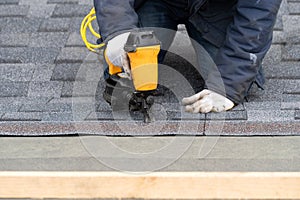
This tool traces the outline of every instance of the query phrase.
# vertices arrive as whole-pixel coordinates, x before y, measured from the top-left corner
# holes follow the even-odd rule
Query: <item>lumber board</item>
[[[101,172],[0,172],[0,198],[132,198],[155,199],[256,199],[276,199],[280,198],[289,199],[300,199],[300,173],[296,172],[197,172],[165,172],[143,173]]]

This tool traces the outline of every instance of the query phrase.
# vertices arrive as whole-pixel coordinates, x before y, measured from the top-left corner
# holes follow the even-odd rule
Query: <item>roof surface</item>
[[[137,115],[133,119],[111,112],[111,108],[102,99],[102,93],[104,86],[102,74],[103,70],[101,57],[88,51],[83,44],[79,32],[81,21],[93,6],[91,1],[69,0],[0,0],[0,134],[7,135],[59,135],[83,133],[88,134],[121,135],[167,135],[171,134],[200,135],[300,135],[300,0],[283,0],[275,27],[273,44],[264,61],[264,67],[267,80],[265,91],[253,88],[249,97],[249,101],[226,113],[206,115],[202,114],[192,115],[181,112],[179,103],[170,93],[159,99],[155,108],[157,121],[147,126],[134,120],[141,117]],[[184,28],[180,25],[180,31],[172,47],[178,52],[189,56],[193,56]],[[185,61],[180,61],[170,54],[165,63],[177,66],[186,65]],[[173,83],[173,87],[178,87],[178,83]]]

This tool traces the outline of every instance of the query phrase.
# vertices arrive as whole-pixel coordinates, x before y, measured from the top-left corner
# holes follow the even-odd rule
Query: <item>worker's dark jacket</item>
[[[275,23],[277,13],[280,6],[281,0],[208,0],[210,6],[216,4],[226,6],[229,2],[234,2],[235,13],[226,33],[219,30],[218,27],[211,25],[210,21],[216,21],[210,14],[213,8],[204,9],[205,0],[190,0],[191,5],[191,16],[189,20],[202,33],[203,37],[220,48],[220,50],[215,61],[220,72],[225,86],[226,96],[237,104],[242,102],[247,94],[248,90],[253,83],[263,84],[263,77],[259,72],[262,60],[270,47],[272,39],[272,30]],[[100,26],[100,32],[104,40],[109,38],[123,31],[137,28],[138,24],[138,17],[135,10],[147,0],[94,0],[97,15],[97,19]],[[208,88],[224,95],[218,84],[211,80],[207,80]]]

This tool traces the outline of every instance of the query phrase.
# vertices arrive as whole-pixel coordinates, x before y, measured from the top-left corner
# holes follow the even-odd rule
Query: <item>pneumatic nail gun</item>
[[[160,42],[152,31],[137,31],[135,32],[131,32],[125,45],[124,49],[129,59],[132,80],[121,76],[122,68],[115,66],[107,59],[106,60],[109,67],[109,77],[106,81],[107,84],[103,96],[106,101],[111,104],[112,108],[117,110],[126,109],[130,111],[139,111],[143,113],[145,123],[151,122],[152,120],[149,114],[149,111],[154,102],[153,96],[157,95],[158,77],[158,55],[160,51]]]

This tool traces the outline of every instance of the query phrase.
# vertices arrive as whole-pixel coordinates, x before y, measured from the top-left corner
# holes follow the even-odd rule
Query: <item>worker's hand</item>
[[[124,73],[123,76],[124,77],[131,79],[131,75],[130,66],[129,60],[127,54],[124,49],[124,47],[127,41],[130,32],[126,32],[115,37],[108,41],[107,46],[105,51],[106,55],[106,56],[113,65],[123,68]]]
[[[229,110],[233,108],[234,104],[232,101],[225,97],[212,91],[206,89],[190,97],[182,99],[182,103],[185,107],[186,112],[194,113],[199,113],[220,112]]]

